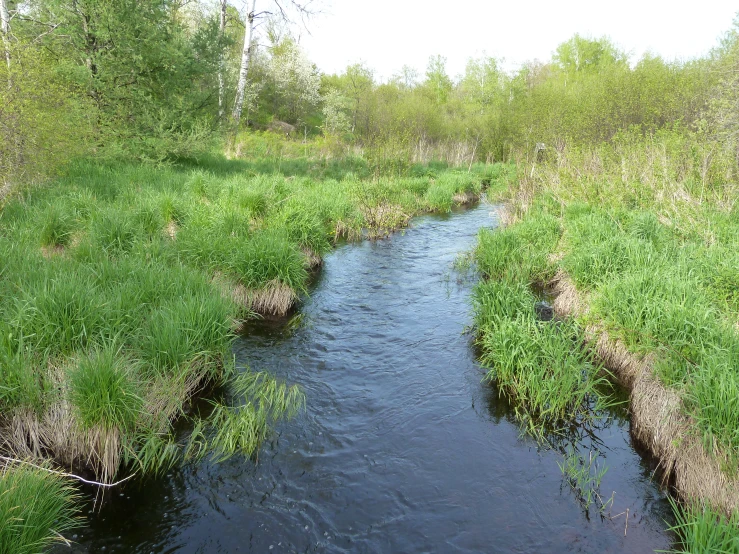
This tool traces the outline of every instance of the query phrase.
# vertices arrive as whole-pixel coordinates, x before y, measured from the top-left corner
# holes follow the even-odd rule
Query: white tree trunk
[[[242,112],[245,96],[245,92],[252,52],[252,42],[254,29],[256,0],[250,0],[247,16],[247,26],[242,53],[240,68],[235,100],[232,114],[232,118],[235,126],[238,126]]]
[[[9,22],[10,19],[8,10],[6,0],[0,0],[0,34],[2,34],[2,40],[4,49],[4,53],[8,69],[10,69],[11,59],[10,51]]]
[[[227,6],[227,0],[220,0],[219,40],[221,43],[221,49],[218,74],[219,94],[218,100],[219,108],[219,119],[223,119],[224,112],[225,92],[224,70],[225,62],[225,54],[222,49],[223,39],[225,33]]]

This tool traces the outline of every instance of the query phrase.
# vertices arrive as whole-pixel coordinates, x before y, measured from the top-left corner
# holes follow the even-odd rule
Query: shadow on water
[[[234,552],[599,552],[647,552],[672,546],[665,522],[670,519],[668,503],[652,477],[653,468],[632,447],[625,410],[612,410],[586,435],[597,442],[609,468],[599,488],[607,497],[615,492],[611,514],[629,511],[628,532],[624,515],[612,519],[588,516],[561,477],[559,452],[540,448],[532,439],[522,437],[511,406],[484,381],[469,332],[471,279],[455,277],[449,272],[458,253],[472,248],[478,228],[496,225],[495,208],[486,204],[446,217],[429,216],[414,220],[413,228],[383,241],[342,246],[328,256],[310,298],[288,322],[253,322],[234,347],[239,365],[270,371],[305,388],[308,409],[294,420],[282,423],[270,443],[263,447],[257,463],[236,458],[216,466],[206,463],[173,471],[163,479],[140,481],[115,494],[99,513],[91,513],[86,529],[80,532],[72,552],[199,553]]]

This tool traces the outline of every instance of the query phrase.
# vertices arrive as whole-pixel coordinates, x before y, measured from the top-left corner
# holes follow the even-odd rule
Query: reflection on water
[[[651,469],[632,448],[624,415],[617,413],[587,439],[599,443],[609,469],[600,488],[608,496],[615,491],[612,515],[630,509],[627,534],[623,515],[611,520],[584,513],[560,475],[558,452],[538,449],[533,441],[521,437],[510,407],[482,378],[469,333],[471,280],[451,270],[457,253],[472,248],[478,228],[497,225],[493,206],[481,206],[445,217],[419,217],[410,230],[384,241],[342,246],[329,256],[297,323],[267,322],[252,325],[234,347],[239,364],[270,371],[305,388],[308,409],[294,420],[282,424],[272,441],[263,447],[257,463],[236,459],[217,465],[204,464],[171,472],[166,478],[133,484],[112,499],[78,536],[73,552],[202,553],[231,552],[599,552],[644,552],[670,547],[670,536],[663,530],[670,511],[659,488],[651,481]]]

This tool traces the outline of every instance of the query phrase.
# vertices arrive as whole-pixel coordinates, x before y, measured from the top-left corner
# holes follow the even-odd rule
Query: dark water
[[[272,372],[305,388],[308,410],[293,421],[281,425],[274,440],[263,448],[257,464],[236,458],[220,465],[205,464],[172,472],[167,478],[132,486],[113,498],[80,534],[73,552],[198,553],[237,552],[484,552],[641,553],[670,547],[670,536],[665,530],[669,509],[660,490],[651,480],[651,469],[632,448],[624,417],[615,417],[596,434],[609,469],[599,489],[608,496],[615,490],[612,516],[629,509],[628,530],[624,515],[606,520],[591,510],[589,518],[562,479],[557,451],[539,451],[531,439],[522,439],[509,407],[482,378],[467,328],[471,322],[469,299],[473,278],[463,278],[451,268],[457,253],[472,248],[478,228],[497,225],[493,206],[484,205],[446,217],[426,217],[415,220],[412,229],[382,242],[342,246],[328,258],[310,299],[292,324],[257,324],[234,347],[239,363]]]

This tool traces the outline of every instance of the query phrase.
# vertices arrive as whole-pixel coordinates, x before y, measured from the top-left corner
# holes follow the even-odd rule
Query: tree
[[[434,96],[438,104],[445,104],[453,87],[452,82],[446,72],[446,58],[439,55],[430,57],[426,73],[426,80],[425,84]]]
[[[554,63],[567,73],[573,73],[590,72],[620,66],[628,66],[628,60],[625,54],[617,49],[615,45],[607,38],[591,39],[575,34],[571,39],[559,45],[553,57]]]
[[[258,14],[255,13],[256,5],[256,0],[251,0],[247,10],[246,19],[246,31],[243,45],[240,65],[239,70],[239,76],[232,115],[234,126],[238,127],[243,109],[246,90],[249,67],[252,59],[253,44],[255,21]]]
[[[218,77],[218,82],[219,88],[218,93],[219,119],[222,119],[224,114],[225,90],[225,78],[224,74],[225,68],[225,53],[223,43],[225,37],[227,9],[227,0],[219,0],[219,41],[221,50],[219,62]]]
[[[203,139],[217,115],[217,79],[220,57],[218,42],[218,21],[216,17],[201,17],[193,5],[184,4],[179,0],[37,0],[30,4],[29,13],[34,21],[54,22],[56,31],[43,38],[43,45],[58,58],[59,69],[84,90],[94,103],[98,145],[115,146],[123,153],[140,158],[164,159],[170,156],[189,155],[207,146]]]
[[[311,109],[320,103],[320,76],[317,69],[292,40],[287,39],[273,49],[269,65],[269,75],[273,83],[286,120],[296,123],[305,123],[307,115]]]
[[[277,13],[269,11],[256,12],[256,0],[247,0],[246,29],[242,50],[241,60],[239,68],[239,77],[236,89],[235,100],[232,115],[234,127],[238,127],[243,109],[249,70],[252,60],[254,48],[254,33],[258,19],[265,16],[276,16],[285,22],[290,22],[290,17],[288,11],[290,9],[297,11],[300,16],[304,18],[312,14],[309,8],[312,0],[301,2],[297,0],[272,0],[272,4]]]
[[[484,114],[487,108],[491,106],[494,100],[501,93],[501,82],[502,74],[498,67],[498,63],[496,59],[487,57],[476,59],[470,59],[467,64],[465,74],[460,83],[459,87],[465,99],[466,103],[472,103],[480,114]]]
[[[351,100],[342,95],[339,90],[332,88],[327,91],[323,96],[323,114],[324,122],[323,126],[324,134],[334,136],[340,137],[350,132],[351,125],[349,116],[347,114],[350,108]]]
[[[11,57],[10,50],[10,35],[9,22],[10,18],[6,0],[0,0],[0,34],[2,35],[2,39],[5,57],[8,70],[10,70]]]

